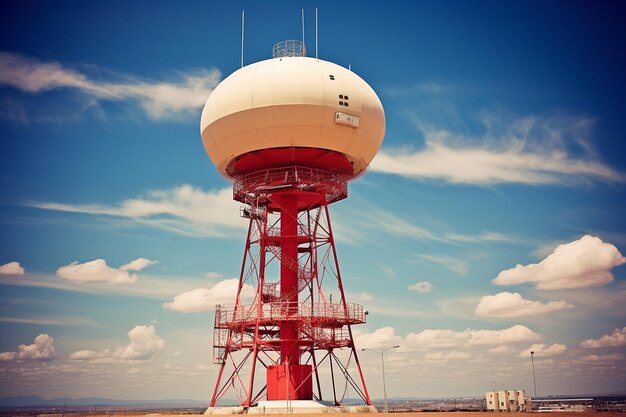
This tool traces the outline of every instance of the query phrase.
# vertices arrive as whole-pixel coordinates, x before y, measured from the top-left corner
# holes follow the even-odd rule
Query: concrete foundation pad
[[[261,401],[254,407],[248,408],[248,414],[299,414],[322,413],[358,413],[376,412],[375,408],[371,406],[335,406],[332,402],[308,400],[300,400],[288,401],[281,400],[277,401]]]
[[[244,407],[242,406],[236,406],[232,407],[208,407],[204,414],[206,415],[213,414],[219,415],[232,414],[243,414],[244,412]]]
[[[377,413],[377,410],[372,406],[363,405],[359,406],[335,406],[332,402],[308,400],[296,400],[292,401],[277,400],[273,401],[259,401],[257,405],[247,408],[241,406],[233,407],[209,407],[204,414],[214,414],[218,415],[231,414],[298,414],[331,413]]]

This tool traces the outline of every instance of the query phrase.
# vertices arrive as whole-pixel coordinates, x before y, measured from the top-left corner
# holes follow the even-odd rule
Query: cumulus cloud
[[[414,284],[408,286],[407,289],[411,291],[414,291],[420,293],[426,293],[431,291],[432,289],[432,284],[429,282],[425,281],[423,282],[417,282]]]
[[[110,362],[108,361],[125,361],[146,360],[151,359],[162,350],[165,344],[164,340],[157,335],[154,325],[137,325],[128,332],[129,344],[124,346],[113,349],[103,349],[98,351],[88,350],[81,350],[71,353],[68,359],[79,361]]]
[[[626,327],[616,329],[610,334],[606,334],[597,339],[588,339],[581,343],[581,346],[585,348],[594,348],[613,347],[617,347],[626,346]]]
[[[538,357],[545,357],[557,355],[563,353],[567,350],[567,347],[562,344],[556,343],[549,346],[542,344],[534,344],[529,348],[521,352],[519,356],[522,357],[526,357],[530,356],[530,351],[534,352],[534,355]]]
[[[453,132],[417,123],[426,143],[422,150],[391,148],[381,150],[372,162],[371,171],[399,175],[414,179],[435,179],[457,184],[478,184],[519,183],[536,185],[543,184],[565,184],[593,180],[615,182],[624,182],[626,176],[597,160],[587,139],[594,121],[586,118],[563,117],[543,118],[534,115],[504,123],[497,116],[487,115],[481,121],[485,132],[477,137]],[[573,147],[581,152],[574,152]]]
[[[541,339],[540,335],[523,325],[515,325],[502,330],[470,329],[459,331],[448,329],[426,329],[416,333],[409,333],[403,337],[397,336],[394,329],[390,327],[379,328],[373,332],[358,334],[356,338],[357,345],[361,347],[376,348],[399,344],[404,351],[439,349],[494,345],[498,346],[537,341]]]
[[[398,344],[402,341],[401,337],[395,335],[395,330],[391,327],[382,327],[370,333],[362,333],[355,331],[355,345],[360,348],[375,349],[379,349],[384,348]]]
[[[13,261],[2,265],[0,265],[0,275],[24,275],[25,269],[21,266],[19,262]]]
[[[209,288],[199,288],[176,295],[172,301],[164,303],[162,308],[183,313],[195,313],[213,310],[216,304],[233,304],[235,299],[239,283],[238,279],[234,278],[220,281]],[[241,293],[241,298],[243,302],[247,302],[253,298],[255,294],[254,288],[248,284],[244,284]]]
[[[491,283],[498,285],[512,285],[526,283],[534,283],[538,289],[552,290],[557,289],[593,287],[608,284],[614,280],[611,269],[625,263],[626,259],[614,245],[603,242],[600,238],[589,235],[585,235],[578,240],[557,246],[550,255],[540,262],[536,264],[523,265],[519,264],[514,268],[502,271]]]
[[[158,262],[144,258],[139,258],[118,268],[114,268],[107,265],[105,259],[98,259],[83,263],[73,262],[68,265],[60,267],[56,272],[58,277],[77,283],[90,283],[103,282],[111,284],[131,284],[137,281],[138,278],[136,274],[130,274],[129,271],[139,271]]]
[[[31,360],[42,361],[48,361],[54,359],[56,356],[56,352],[53,345],[54,339],[47,334],[40,334],[34,339],[34,343],[29,345],[22,344],[18,346],[18,352],[6,352],[0,353],[0,361],[3,362],[19,360],[17,361],[27,361]]]
[[[113,81],[103,81],[101,77],[90,77],[86,74],[64,66],[57,62],[46,62],[14,53],[0,52],[0,84],[7,85],[31,94],[39,94],[54,90],[65,89],[77,91],[95,100],[118,101],[128,101],[136,103],[154,120],[173,119],[185,114],[191,114],[201,107],[220,80],[222,74],[217,70],[198,70],[186,73],[179,72],[172,81],[160,81],[144,80],[131,76],[119,74],[107,74]]]
[[[572,308],[573,305],[564,301],[552,301],[545,303],[537,301],[532,301],[524,299],[519,293],[502,292],[495,295],[487,295],[482,297],[475,309],[474,313],[479,316],[490,317],[517,317],[539,315],[563,309]]]
[[[509,328],[501,330],[469,330],[470,338],[468,342],[471,345],[487,345],[494,344],[499,345],[513,343],[521,343],[521,342],[537,340],[542,337],[524,325],[515,325]]]
[[[232,200],[232,189],[228,188],[212,191],[204,191],[189,185],[182,185],[171,189],[150,191],[146,194],[136,198],[125,200],[115,205],[101,205],[52,203],[48,202],[32,203],[30,205],[37,208],[67,212],[117,217],[133,221],[139,224],[153,227],[188,236],[232,237],[235,230],[243,230],[246,226],[239,216],[239,203]]]

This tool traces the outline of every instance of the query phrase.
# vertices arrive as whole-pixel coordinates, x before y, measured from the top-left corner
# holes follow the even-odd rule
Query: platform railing
[[[233,185],[233,193],[234,199],[241,202],[248,203],[260,196],[287,189],[295,189],[301,191],[311,191],[326,195],[327,204],[347,197],[347,179],[343,175],[315,168],[299,166],[284,167],[267,169],[255,172],[238,177]]]
[[[287,40],[276,43],[273,47],[272,50],[272,58],[291,57],[306,57],[306,50],[305,45],[302,41],[296,40]]]
[[[303,320],[316,327],[330,327],[365,323],[365,317],[363,306],[355,303],[348,303],[345,310],[343,304],[333,303],[283,302],[271,302],[262,304],[259,310],[259,304],[241,305],[236,308],[216,306],[215,328],[229,328],[245,326],[249,323],[255,323],[257,319],[265,321]]]

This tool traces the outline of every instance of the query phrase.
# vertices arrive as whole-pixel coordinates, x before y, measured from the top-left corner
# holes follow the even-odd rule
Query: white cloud
[[[139,258],[118,268],[114,268],[107,265],[105,259],[98,259],[83,263],[73,262],[68,265],[60,267],[57,271],[57,275],[61,278],[77,283],[90,283],[105,282],[111,284],[131,284],[137,281],[138,278],[136,274],[131,274],[127,271],[138,271],[143,269],[158,262],[143,258]]]
[[[529,357],[531,351],[534,352],[534,356],[539,357],[545,357],[557,355],[563,353],[567,350],[566,345],[556,343],[549,346],[542,344],[534,344],[529,348],[521,352],[519,356],[522,357]]]
[[[25,269],[21,266],[19,262],[14,261],[1,265],[0,266],[0,275],[24,275]]]
[[[408,286],[407,289],[413,291],[420,293],[426,293],[431,291],[432,289],[432,284],[429,282],[426,281],[422,282],[417,282],[414,284]]]
[[[364,292],[360,293],[356,296],[357,301],[361,302],[365,302],[372,301],[374,298],[372,294]]]
[[[419,254],[418,257],[445,267],[461,275],[467,273],[467,264],[457,258],[451,256],[441,255],[437,255]]]
[[[154,325],[137,325],[128,332],[129,344],[115,349],[103,349],[98,351],[88,350],[81,350],[71,353],[68,359],[79,361],[93,361],[98,362],[146,360],[151,359],[164,348],[165,342],[157,334]]]
[[[391,327],[382,327],[370,333],[361,333],[355,330],[355,345],[360,349],[381,349],[401,343],[402,338],[396,335],[395,334],[395,330]]]
[[[455,242],[472,243],[495,242],[514,242],[517,240],[514,238],[500,233],[489,231],[484,231],[479,234],[475,235],[467,235],[455,233],[445,233],[444,236],[447,240]]]
[[[47,202],[30,204],[31,206],[44,209],[68,212],[119,217],[132,220],[138,223],[189,236],[233,237],[233,230],[243,230],[247,225],[239,216],[239,204],[232,199],[232,189],[228,188],[212,191],[204,191],[189,185],[182,185],[171,189],[150,191],[146,195],[131,199],[125,200],[116,205],[94,205],[51,203]]]
[[[623,355],[619,353],[612,354],[600,355],[593,354],[584,356],[578,359],[575,363],[613,363],[617,361],[620,361],[624,359]]]
[[[524,299],[519,293],[502,292],[495,295],[487,295],[482,297],[475,309],[474,313],[479,316],[490,317],[517,317],[539,315],[563,309],[572,308],[573,305],[564,301],[551,301],[547,303],[543,303],[538,301],[532,301]]]
[[[417,333],[409,333],[405,338],[405,343],[414,349],[441,348],[450,348],[462,346],[500,345],[520,343],[539,340],[541,336],[525,326],[521,325],[515,325],[509,328],[500,330],[477,330],[467,329],[463,331],[457,331],[449,329],[427,329]]]
[[[230,305],[234,303],[237,291],[239,280],[235,278],[220,281],[209,288],[199,288],[176,295],[172,301],[163,304],[162,308],[183,313],[195,313],[213,310],[216,304]],[[242,302],[246,302],[252,299],[255,294],[255,290],[250,284],[244,284],[241,293],[241,298]]]
[[[626,346],[626,327],[620,328],[622,329],[617,328],[610,334],[604,335],[597,339],[588,339],[581,343],[581,346],[585,348],[594,348],[613,347],[617,347]]]
[[[188,73],[177,73],[175,81],[148,81],[125,75],[116,75],[108,78],[116,78],[116,81],[103,81],[101,76],[91,78],[87,75],[76,70],[68,68],[57,62],[46,62],[14,53],[0,52],[0,84],[7,85],[28,93],[37,94],[59,89],[70,89],[79,91],[83,94],[96,100],[119,101],[127,101],[136,102],[153,120],[174,119],[186,114],[192,114],[202,106],[220,80],[222,74],[217,70],[199,70]]]
[[[500,346],[499,346],[489,349],[489,353],[497,354],[509,352],[511,349],[511,347],[510,346],[502,345]]]
[[[484,345],[495,344],[499,345],[511,343],[518,343],[537,340],[542,337],[524,325],[515,325],[507,329],[499,330],[482,330],[470,331],[471,337],[468,343],[471,345]]]
[[[467,352],[450,351],[452,352],[435,352],[426,354],[426,359],[432,361],[439,361],[439,360],[443,361],[454,360],[467,359],[472,356]]]
[[[153,265],[158,264],[158,261],[140,257],[134,260],[127,264],[121,266],[119,269],[123,271],[140,271],[144,269],[149,266]]]
[[[13,360],[26,361],[32,360],[41,361],[48,361],[54,359],[56,356],[56,352],[53,343],[54,339],[47,334],[40,334],[34,339],[34,343],[29,345],[22,344],[18,346],[18,352],[6,352],[0,353],[0,362],[15,361]]]
[[[613,281],[613,275],[611,269],[625,263],[626,259],[613,244],[605,243],[597,237],[586,235],[574,242],[558,245],[549,256],[537,264],[523,265],[519,264],[514,268],[502,271],[491,283],[498,285],[512,285],[530,282],[535,284],[538,289],[552,289],[582,288],[605,285]]]
[[[481,121],[485,130],[482,136],[474,137],[418,124],[424,137],[425,147],[421,150],[390,148],[381,150],[371,163],[371,170],[375,172],[394,174],[414,179],[436,179],[458,184],[476,184],[519,183],[536,185],[541,184],[565,184],[593,180],[619,182],[626,180],[626,175],[614,170],[596,159],[587,140],[593,120],[581,118],[541,118],[533,116],[523,118],[504,124],[495,116],[487,116]],[[578,157],[571,149],[572,145],[580,149],[584,155]]]

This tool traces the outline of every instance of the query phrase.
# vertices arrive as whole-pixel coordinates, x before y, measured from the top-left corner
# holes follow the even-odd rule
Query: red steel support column
[[[298,215],[298,196],[293,193],[285,193],[280,197],[281,215],[280,225],[281,231],[281,256],[282,260],[280,270],[280,289],[283,302],[288,303],[286,309],[287,315],[296,315],[298,310],[298,269],[297,265],[298,255],[297,221]],[[280,324],[281,352],[281,365],[299,365],[298,326],[297,321],[293,320],[284,321]]]

